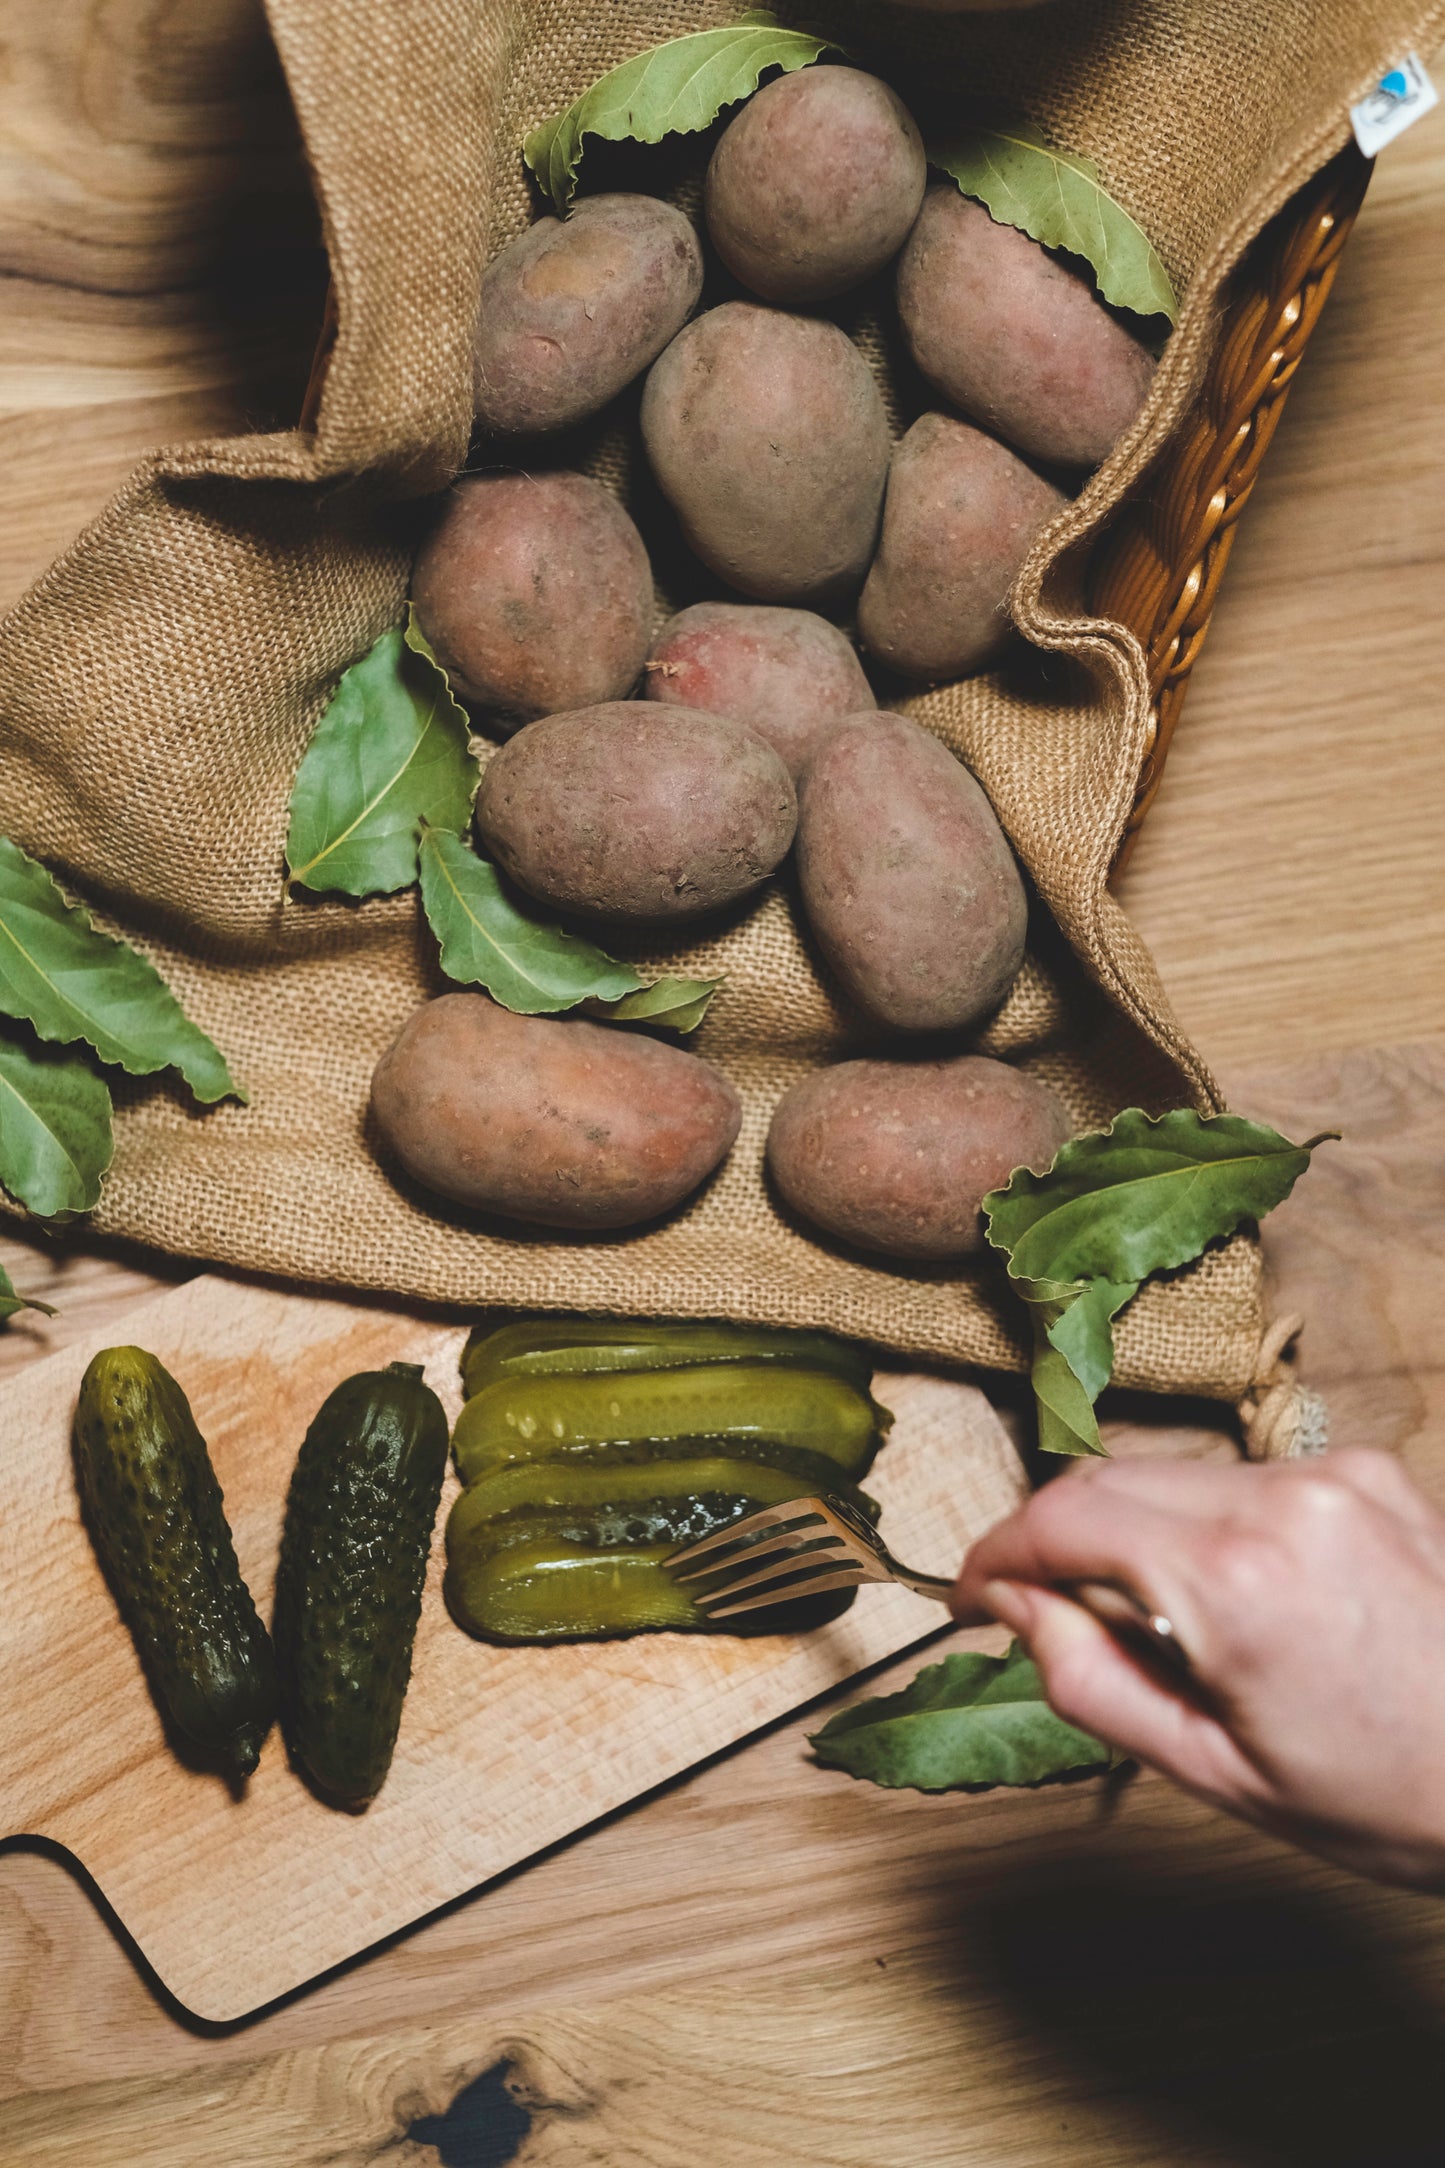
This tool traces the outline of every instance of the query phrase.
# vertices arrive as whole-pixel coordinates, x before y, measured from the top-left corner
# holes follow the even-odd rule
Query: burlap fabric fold
[[[1003,1367],[1022,1360],[1012,1301],[987,1268],[919,1275],[831,1250],[786,1221],[766,1192],[761,1159],[770,1110],[791,1078],[859,1043],[815,970],[782,886],[735,929],[665,958],[671,968],[727,972],[728,986],[695,1044],[733,1077],[747,1104],[740,1144],[713,1187],[667,1225],[598,1242],[533,1237],[441,1209],[394,1179],[377,1154],[366,1116],[371,1067],[411,1008],[440,985],[414,896],[365,903],[282,901],[287,796],[304,746],[340,672],[400,613],[419,501],[446,484],[468,454],[468,343],[483,258],[531,215],[517,148],[524,132],[616,62],[664,37],[736,19],[734,0],[268,0],[269,13],[313,168],[332,265],[340,328],[312,429],[172,448],[149,461],[0,627],[0,829],[44,860],[157,963],[248,1085],[253,1103],[200,1114],[162,1082],[122,1087],[116,1160],[96,1226],[243,1268],[469,1304],[497,1301],[825,1324],[901,1350]],[[1088,154],[1154,239],[1188,302],[1144,416],[1024,571],[1019,622],[1046,659],[916,700],[912,710],[966,757],[986,785],[1039,893],[1038,934],[1024,980],[982,1041],[1056,1081],[1081,1119],[1102,1120],[1120,1103],[1217,1105],[1212,1078],[1177,1026],[1150,960],[1104,883],[1138,775],[1148,711],[1142,656],[1127,633],[1081,615],[1074,543],[1096,528],[1185,412],[1208,357],[1222,284],[1259,228],[1345,138],[1347,108],[1401,52],[1427,44],[1445,6],[1346,0],[1070,0],[1041,15],[938,17],[848,0],[808,0],[796,17],[895,40],[896,63],[1022,107],[1062,143]],[[1139,1297],[1118,1333],[1122,1382],[1238,1398],[1256,1373],[1260,1338],[1259,1253],[1242,1239]]]

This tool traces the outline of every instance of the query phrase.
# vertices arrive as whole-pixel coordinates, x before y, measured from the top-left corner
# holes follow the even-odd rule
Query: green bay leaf
[[[1042,1176],[1022,1168],[982,1202],[987,1238],[1005,1256],[1012,1284],[1030,1309],[1034,1335],[1032,1374],[1042,1450],[1076,1456],[1103,1452],[1093,1406],[1113,1372],[1113,1320],[1150,1274],[1189,1263],[1247,1219],[1261,1217],[1288,1195],[1321,1138],[1297,1147],[1271,1129],[1234,1116],[1202,1117],[1183,1109],[1155,1118],[1135,1108],[1120,1114],[1108,1130],[1070,1139]]]
[[[442,970],[455,982],[483,986],[500,1004],[521,1014],[559,1013],[591,998],[614,1001],[643,989],[644,982],[638,972],[613,960],[591,942],[565,932],[505,888],[495,867],[447,830],[428,827],[422,831],[420,854],[421,893],[426,916],[440,944]]]
[[[359,897],[404,889],[417,880],[419,831],[423,822],[461,834],[467,827],[480,774],[469,746],[469,720],[411,616],[405,625],[392,628],[345,672],[306,749],[292,791],[286,853],[289,880],[309,889]]]
[[[1037,1420],[1037,1441],[1041,1452],[1070,1457],[1105,1457],[1094,1408],[1094,1398],[1076,1376],[1064,1355],[1053,1346],[1048,1336],[1049,1312],[1045,1310],[1033,1312],[1034,1349],[1030,1372]]]
[[[1005,1189],[989,1193],[983,1204],[988,1241],[1008,1256],[1010,1273],[1019,1280],[1139,1282],[1154,1273],[1187,1264],[1246,1220],[1261,1218],[1285,1199],[1309,1164],[1313,1144],[1295,1145],[1272,1129],[1232,1115],[1203,1117],[1189,1110],[1175,1110],[1156,1118],[1132,1108],[1119,1114],[1107,1130],[1071,1138],[1044,1176],[1018,1169]]]
[[[215,1044],[189,1019],[154,967],[127,944],[95,930],[85,908],[69,903],[51,873],[8,840],[0,836],[0,1014],[28,1023],[43,1040],[64,1046],[83,1041],[105,1062],[141,1076],[174,1066],[203,1104],[227,1097],[244,1098]]]
[[[53,1306],[18,1293],[8,1273],[0,1265],[0,1323],[21,1311],[29,1309],[49,1317],[57,1315]]]
[[[655,144],[670,136],[705,130],[727,107],[751,95],[769,71],[790,72],[811,64],[836,47],[826,38],[783,28],[767,10],[751,10],[737,24],[675,38],[637,55],[610,71],[561,113],[530,132],[524,144],[525,163],[561,214],[570,205],[587,138]]]
[[[92,1209],[113,1154],[110,1090],[90,1055],[42,1043],[22,1025],[0,1030],[0,1185],[38,1218],[68,1217]]]
[[[589,1012],[611,1022],[643,1022],[688,1035],[701,1024],[714,996],[724,983],[723,979],[697,980],[666,976],[614,1001],[589,1003]]]
[[[997,222],[1019,228],[1043,245],[1078,255],[1090,263],[1105,301],[1143,317],[1162,315],[1177,323],[1178,300],[1165,266],[1142,228],[1107,194],[1096,166],[1086,158],[1058,151],[1030,122],[996,117],[952,127],[926,144],[929,162],[953,178],[963,194],[982,203]]]
[[[922,1670],[903,1691],[858,1703],[834,1716],[809,1742],[819,1761],[885,1787],[936,1791],[1034,1785],[1077,1771],[1108,1768],[1109,1748],[1063,1721],[1048,1707],[1038,1670],[1016,1642],[1004,1658],[955,1653]]]
[[[1097,1279],[1083,1283],[1082,1291],[1059,1308],[1057,1315],[1050,1318],[1046,1327],[1049,1344],[1062,1355],[1091,1400],[1099,1396],[1112,1375],[1114,1360],[1112,1324],[1118,1313],[1138,1292],[1139,1282],[1118,1283]]]

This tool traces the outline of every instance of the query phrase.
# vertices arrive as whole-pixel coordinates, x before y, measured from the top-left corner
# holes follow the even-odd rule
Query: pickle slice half
[[[748,1457],[776,1458],[778,1448],[821,1456],[851,1478],[864,1473],[892,1419],[869,1396],[838,1377],[767,1364],[732,1364],[595,1377],[525,1376],[498,1379],[466,1402],[452,1436],[456,1466],[465,1484],[497,1468],[525,1461],[550,1461],[582,1455],[601,1462],[655,1458],[655,1449],[706,1440]]]
[[[716,1323],[629,1321],[543,1317],[515,1321],[496,1327],[479,1326],[473,1331],[462,1356],[464,1389],[468,1398],[503,1376],[596,1374],[617,1371],[651,1371],[739,1362],[789,1365],[828,1372],[867,1391],[872,1365],[862,1349],[825,1333]]]

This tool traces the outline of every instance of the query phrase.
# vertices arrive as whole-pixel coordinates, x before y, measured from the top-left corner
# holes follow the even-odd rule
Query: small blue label
[[[1366,156],[1375,157],[1424,114],[1439,104],[1436,91],[1417,54],[1409,54],[1380,78],[1375,88],[1350,110],[1358,147]]]

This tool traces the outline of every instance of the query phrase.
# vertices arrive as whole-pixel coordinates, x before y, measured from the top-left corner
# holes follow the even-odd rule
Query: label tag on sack
[[[1414,122],[1439,104],[1439,94],[1417,55],[1412,52],[1386,74],[1368,96],[1350,109],[1356,141],[1363,155],[1373,158],[1405,132]]]

